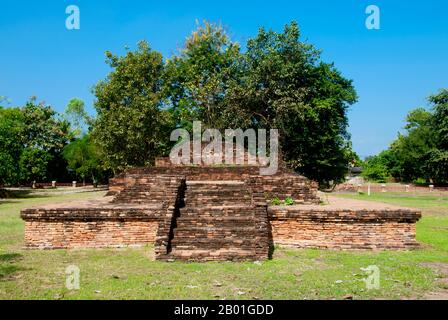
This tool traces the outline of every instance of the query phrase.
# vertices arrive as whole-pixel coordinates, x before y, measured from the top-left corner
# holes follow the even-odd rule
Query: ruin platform
[[[221,167],[217,168],[191,167],[168,167],[160,167],[132,169],[110,181],[109,195],[97,201],[82,201],[24,209],[21,214],[25,224],[25,246],[29,248],[51,249],[64,248],[91,248],[154,245],[156,259],[165,260],[203,261],[228,260],[234,261],[267,259],[274,244],[304,248],[353,249],[375,250],[382,249],[411,249],[418,246],[415,237],[415,224],[421,217],[420,211],[390,205],[328,197],[323,205],[317,194],[317,184],[290,171],[282,170],[273,176],[257,176],[258,168],[248,167]],[[274,206],[271,199],[284,200],[291,197],[295,205]]]

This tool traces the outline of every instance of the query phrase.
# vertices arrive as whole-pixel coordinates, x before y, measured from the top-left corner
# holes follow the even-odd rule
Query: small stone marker
[[[76,188],[77,184],[77,182],[75,181],[72,182],[72,187],[75,188]]]
[[[35,189],[36,187],[36,181],[33,181],[32,184],[32,189]]]
[[[363,192],[362,191],[361,187],[362,189],[362,184],[359,184],[357,185],[358,189],[357,187],[357,192],[359,193]]]
[[[386,192],[386,184],[382,184],[381,187],[381,192]]]
[[[432,192],[434,191],[434,185],[429,185],[429,191]]]
[[[52,188],[56,188],[56,181],[52,181]]]
[[[368,196],[372,195],[371,194],[371,185],[369,182],[368,187]]]
[[[409,185],[405,185],[405,192],[409,192],[409,190],[410,186]]]

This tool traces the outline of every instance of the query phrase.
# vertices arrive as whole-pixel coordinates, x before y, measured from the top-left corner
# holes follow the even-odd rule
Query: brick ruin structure
[[[415,237],[415,225],[421,216],[420,212],[410,209],[362,202],[331,199],[329,204],[322,203],[318,196],[318,184],[283,167],[273,176],[260,176],[258,166],[173,166],[167,158],[159,158],[154,167],[134,168],[110,180],[108,194],[102,199],[36,207],[22,210],[21,215],[25,223],[25,247],[30,248],[48,249],[69,248],[93,248],[154,245],[155,258],[159,260],[209,261],[218,260],[263,260],[269,257],[274,244],[304,248],[353,249],[409,249],[418,246]],[[283,200],[289,197],[295,202],[291,205],[273,205],[271,200],[276,198]]]

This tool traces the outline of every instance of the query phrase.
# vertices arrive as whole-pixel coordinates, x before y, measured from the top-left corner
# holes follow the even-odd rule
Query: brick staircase
[[[152,207],[156,206],[167,212],[160,219],[155,245],[156,259],[160,260],[207,261],[216,261],[231,260],[235,261],[252,260],[263,260],[268,258],[269,244],[267,207],[265,202],[259,200],[264,197],[255,193],[253,188],[247,180],[235,181],[228,180],[220,181],[211,180],[197,181],[188,181],[177,175],[162,175],[143,175],[129,176],[125,186],[114,198],[112,202],[118,204],[134,204]]]
[[[187,181],[184,202],[184,207],[180,208],[173,230],[173,236],[170,243],[170,250],[167,255],[158,257],[159,259],[172,260],[203,261],[212,261],[231,260],[235,261],[250,260],[263,260],[268,258],[269,245],[267,211],[265,206],[260,206],[254,203],[251,189],[244,181],[213,181]]]

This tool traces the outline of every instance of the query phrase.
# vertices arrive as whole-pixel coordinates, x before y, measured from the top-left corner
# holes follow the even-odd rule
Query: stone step
[[[247,185],[244,183],[226,183],[228,182],[218,184],[204,183],[197,183],[199,182],[192,184],[191,183],[187,183],[187,187],[186,189],[187,191],[191,190],[196,191],[203,191],[222,190],[237,191],[246,190],[247,192]]]
[[[198,189],[194,188],[196,189],[186,189],[185,195],[194,197],[195,196],[207,196],[207,195],[211,196],[216,195],[221,196],[225,195],[230,196],[251,196],[251,193],[247,190],[239,188],[237,189],[221,188],[223,189],[212,189],[206,188],[202,189]]]
[[[257,233],[257,231],[254,227],[254,225],[248,226],[229,226],[227,227],[220,225],[211,227],[209,226],[187,226],[177,227],[174,231],[175,237],[188,237],[192,236],[203,237],[208,237],[215,236],[220,237],[245,236],[253,233]]]
[[[242,181],[211,181],[186,181],[186,188],[183,201],[185,206],[180,209],[180,215],[176,220],[176,224],[173,230],[173,237],[170,241],[171,252],[159,259],[191,261],[216,261],[231,260],[240,261],[266,259],[267,255],[266,245],[268,237],[265,227],[260,229],[258,218],[255,217],[256,209],[252,205],[252,193],[246,183]],[[264,232],[267,234],[260,237],[260,232]]]
[[[248,245],[252,246],[256,244],[250,241],[252,240],[242,237],[248,237],[255,238],[258,233],[254,231],[246,232],[246,236],[243,232],[239,232],[219,233],[201,233],[197,232],[191,233],[187,231],[183,232],[178,232],[173,235],[178,239],[172,242],[172,246],[187,245],[192,245],[202,247],[212,247],[214,244],[208,240],[214,240],[220,246],[228,243],[222,241],[227,241],[233,244],[238,244],[240,240],[243,241],[247,241]],[[206,242],[202,244],[196,241],[202,239],[207,240]]]
[[[214,194],[216,195],[208,194],[200,194],[194,195],[187,193],[184,198],[186,202],[197,203],[208,203],[212,204],[214,202],[236,201],[241,202],[248,203],[249,206],[253,197],[250,195],[233,194],[231,195],[223,193],[224,194]]]
[[[205,183],[203,184],[187,184],[186,190],[191,190],[247,190],[247,185],[243,183],[239,184],[217,184],[217,185]]]
[[[211,261],[252,261],[260,259],[253,250],[244,250],[236,248],[230,249],[218,249],[208,250],[210,249],[203,250],[199,249],[193,250],[181,250],[177,249],[168,254],[158,258],[158,260],[173,261],[179,260],[184,261],[189,261],[193,262],[196,261],[200,262]]]
[[[224,216],[220,217],[202,216],[181,216],[177,218],[177,226],[182,229],[183,226],[200,227],[208,226],[213,227],[233,227],[248,225],[253,225],[254,221],[254,217],[250,216]]]
[[[245,205],[238,205],[231,204],[224,206],[206,206],[193,208],[189,206],[180,209],[181,217],[211,217],[215,218],[224,217],[253,217],[255,213],[253,208]]]
[[[239,205],[250,204],[252,200],[252,197],[245,183],[240,181],[191,181],[187,183],[187,187],[184,200],[187,207],[199,207],[211,205]]]
[[[245,200],[235,199],[234,200],[228,199],[229,200],[216,199],[196,200],[185,199],[184,202],[187,208],[198,207],[210,207],[223,206],[227,207],[236,206],[247,206],[251,204],[253,200],[249,199]]]
[[[211,249],[228,248],[255,249],[257,244],[255,239],[253,237],[250,239],[238,239],[234,238],[230,239],[226,238],[201,238],[179,237],[173,239],[171,245],[172,249],[192,250],[199,249]]]

